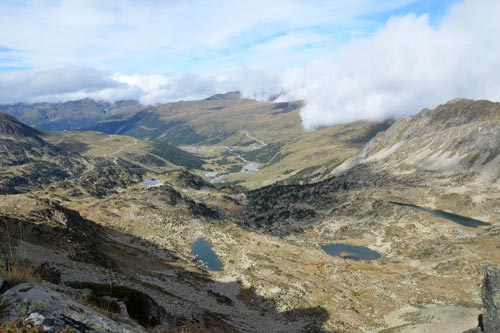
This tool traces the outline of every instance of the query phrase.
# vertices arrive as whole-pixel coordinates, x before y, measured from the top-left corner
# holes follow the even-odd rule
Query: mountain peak
[[[451,173],[467,171],[474,171],[490,179],[497,177],[497,170],[496,166],[500,160],[500,138],[497,134],[500,123],[500,103],[483,100],[454,99],[433,109],[426,109],[414,116],[402,119],[393,124],[390,128],[373,138],[353,162],[356,164],[360,162],[377,162],[393,170],[405,170],[410,166],[415,168]]]
[[[232,91],[222,94],[217,94],[210,97],[205,100],[237,100],[241,99],[241,95],[239,91]]]

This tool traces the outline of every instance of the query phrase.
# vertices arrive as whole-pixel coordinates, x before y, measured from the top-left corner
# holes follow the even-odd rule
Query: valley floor
[[[283,230],[300,230],[285,233],[244,226],[243,211],[244,207],[224,198],[225,194],[219,190],[186,188],[178,189],[181,194],[225,212],[223,219],[212,219],[202,215],[193,216],[181,201],[172,206],[164,196],[162,186],[149,188],[139,184],[98,201],[90,197],[65,199],[64,205],[81,213],[83,217],[116,231],[111,238],[118,244],[130,244],[131,237],[148,243],[162,251],[168,251],[180,258],[172,265],[201,275],[191,254],[190,244],[199,237],[205,237],[224,263],[224,271],[208,273],[218,287],[215,291],[232,301],[231,309],[210,300],[201,300],[199,291],[191,290],[163,278],[171,275],[172,268],[162,268],[150,261],[151,267],[144,266],[144,262],[115,257],[112,261],[126,260],[133,272],[145,270],[140,276],[141,281],[154,285],[171,296],[157,295],[168,309],[168,298],[188,300],[201,308],[210,309],[248,325],[256,320],[253,315],[241,317],[233,304],[240,304],[241,313],[253,313],[271,317],[298,309],[324,309],[327,315],[319,325],[334,332],[459,332],[475,326],[481,309],[480,287],[484,266],[500,266],[500,231],[496,209],[500,203],[498,188],[466,187],[450,179],[434,179],[432,183],[420,182],[416,179],[401,175],[392,180],[383,179],[386,185],[369,185],[370,179],[357,179],[366,186],[333,192],[335,205],[304,226],[304,220],[281,220]],[[381,253],[381,259],[369,261],[355,261],[329,256],[319,246],[328,243],[343,243],[366,246]],[[397,207],[391,201],[407,202],[431,208],[438,208],[494,223],[486,227],[470,228],[412,209]],[[40,249],[22,243],[16,248],[19,257],[31,253],[30,260],[40,261]],[[19,204],[19,198],[4,197],[2,205],[8,208]],[[286,321],[280,321],[282,328],[276,327],[276,331],[301,331],[299,324],[286,328]],[[90,279],[84,276],[76,276],[66,270],[65,279]],[[55,193],[40,192],[39,197],[55,198]],[[170,307],[170,311],[181,315],[178,309]],[[46,260],[52,255],[48,252],[42,257]]]

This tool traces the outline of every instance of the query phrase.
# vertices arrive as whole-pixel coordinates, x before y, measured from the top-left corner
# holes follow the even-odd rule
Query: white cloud
[[[398,117],[418,112],[421,108],[434,106],[456,97],[500,100],[500,43],[496,40],[500,34],[500,22],[497,17],[500,12],[500,0],[469,0],[454,7],[437,28],[431,27],[427,15],[417,16],[411,14],[401,17],[391,18],[384,27],[372,36],[350,42],[344,46],[330,59],[314,63],[304,68],[290,70],[283,76],[283,84],[290,98],[305,99],[306,105],[301,114],[305,129],[362,119],[380,120],[390,117]]]
[[[135,99],[146,105],[151,105],[181,100],[191,100],[202,99],[218,93],[239,90],[245,97],[263,100],[267,100],[273,93],[281,89],[279,74],[252,70],[243,70],[235,72],[229,72],[222,76],[217,77],[188,74],[178,77],[156,74],[152,75],[117,73],[112,74],[86,67],[61,66],[37,71],[8,72],[0,73],[0,103],[35,102],[57,102],[87,98],[99,100],[114,101],[126,99]]]
[[[304,36],[312,30],[321,31],[320,40],[329,39],[332,32],[363,28],[376,24],[368,19],[359,19],[380,12],[399,8],[417,0],[387,0],[382,4],[376,0],[319,0],[312,2],[296,0],[264,0],[242,1],[200,0],[152,1],[116,0],[64,0],[44,1],[29,0],[25,1],[0,1],[0,46],[20,51],[19,64],[40,68],[70,63],[116,71],[148,73],[160,73],[209,72],[213,70],[213,63],[222,57],[229,55],[239,56],[243,50],[246,56],[244,60],[236,59],[220,68],[234,70],[251,57],[252,50],[259,52],[258,48],[247,49],[249,45],[256,46],[279,34],[284,34],[281,44],[274,43],[274,51],[283,52],[303,42],[308,44],[313,40],[298,39],[294,36]],[[285,58],[281,57],[280,61],[273,61],[273,66],[299,65],[295,57]],[[265,58],[259,65],[266,66]]]
[[[34,2],[21,21],[16,4],[0,3],[0,32],[11,31],[0,35],[0,46],[16,49],[15,55],[25,54],[21,64],[31,63],[37,69],[55,63],[69,63],[73,60],[90,66],[62,66],[19,72],[0,72],[0,103],[68,100],[88,97],[107,100],[137,99],[146,104],[204,98],[214,94],[239,89],[245,97],[267,100],[271,96],[282,93],[281,99],[303,99],[307,103],[301,114],[305,129],[361,119],[382,119],[407,115],[457,97],[500,100],[500,44],[497,40],[500,33],[500,0],[467,0],[454,6],[438,24],[430,25],[428,16],[410,14],[390,19],[377,31],[368,35],[362,27],[373,23],[360,20],[361,16],[399,7],[413,1],[407,0],[382,2],[370,0],[348,1],[319,1],[313,6],[294,0],[277,0],[271,7],[267,1],[258,0],[254,2],[238,1],[217,2],[205,1],[158,2],[158,7],[130,2],[55,1],[51,7]],[[339,48],[332,36],[312,27],[350,29],[358,38],[346,42]],[[166,63],[182,68],[176,74],[143,74],[148,73],[170,73],[170,69],[159,66]],[[127,70],[128,64],[141,59],[142,71]],[[125,69],[101,71],[91,68],[106,68],[107,61]]]
[[[52,68],[36,71],[10,72],[0,73],[0,100],[4,103],[44,100],[51,101],[68,99],[67,95],[76,94],[86,95],[102,94],[103,92],[125,88],[116,81],[108,77],[103,73],[94,69],[90,68],[66,66]]]

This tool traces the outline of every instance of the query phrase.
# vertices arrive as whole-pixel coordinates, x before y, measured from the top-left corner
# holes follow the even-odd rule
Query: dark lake
[[[490,225],[489,223],[479,220],[467,217],[452,213],[440,210],[435,210],[422,207],[415,205],[396,202],[390,202],[390,203],[400,207],[417,209],[437,217],[443,218],[451,221],[466,227],[472,227],[474,228],[482,226]]]
[[[200,237],[192,244],[191,249],[192,253],[210,270],[216,271],[223,269],[223,265],[216,253],[213,250],[211,246],[204,238]]]
[[[377,252],[367,247],[349,245],[341,243],[334,243],[330,244],[325,244],[320,247],[329,255],[357,261],[378,259],[382,256]]]

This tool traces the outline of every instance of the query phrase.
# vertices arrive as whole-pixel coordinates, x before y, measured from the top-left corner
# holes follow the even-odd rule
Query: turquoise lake
[[[206,266],[208,270],[217,271],[223,269],[223,265],[219,258],[208,242],[204,238],[200,237],[192,244],[191,248],[192,254]]]

